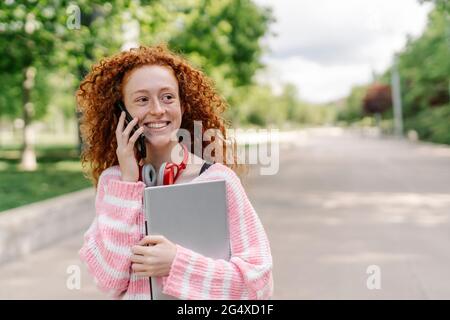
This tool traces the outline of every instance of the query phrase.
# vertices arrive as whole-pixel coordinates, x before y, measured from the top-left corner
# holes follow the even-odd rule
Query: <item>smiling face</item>
[[[162,148],[174,143],[171,139],[171,135],[180,128],[182,117],[182,107],[180,102],[178,82],[171,68],[166,66],[152,65],[147,65],[134,69],[126,74],[123,81],[123,95],[126,108],[133,117],[138,117],[139,126],[145,125],[144,133],[146,138],[146,142],[153,148]]]

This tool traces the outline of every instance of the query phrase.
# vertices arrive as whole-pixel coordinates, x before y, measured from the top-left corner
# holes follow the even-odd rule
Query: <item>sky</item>
[[[427,15],[432,7],[430,4],[421,4],[416,0],[267,0],[253,0],[259,5],[271,7],[276,20],[270,28],[270,35],[264,38],[262,42],[270,51],[264,55],[262,61],[267,65],[267,69],[257,75],[257,81],[271,84],[276,93],[285,82],[293,83],[298,88],[299,96],[303,100],[314,103],[323,103],[346,97],[354,85],[365,84],[372,80],[374,72],[379,74],[383,72],[392,64],[394,53],[400,51],[404,46],[408,36],[419,37],[426,25]]]

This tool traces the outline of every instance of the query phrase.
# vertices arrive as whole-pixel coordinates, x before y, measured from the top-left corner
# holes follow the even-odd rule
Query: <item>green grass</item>
[[[21,206],[27,204],[86,188],[91,186],[90,182],[83,176],[80,161],[77,154],[77,150],[75,146],[66,145],[66,146],[36,146],[36,152],[38,164],[38,169],[33,172],[26,172],[18,170],[18,165],[20,162],[20,152],[18,146],[12,146],[6,147],[0,149],[0,211]]]

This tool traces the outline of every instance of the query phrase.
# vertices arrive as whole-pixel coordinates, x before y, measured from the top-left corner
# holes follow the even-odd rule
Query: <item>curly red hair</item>
[[[194,121],[201,121],[204,131],[210,129],[219,129],[227,143],[224,143],[224,155],[231,154],[232,163],[227,163],[227,157],[221,162],[237,172],[244,167],[238,165],[236,159],[236,144],[226,136],[225,120],[221,116],[227,107],[225,100],[219,96],[214,87],[211,80],[200,71],[192,67],[184,58],[172,52],[164,44],[152,47],[142,46],[125,51],[103,59],[97,64],[92,67],[91,71],[81,83],[76,95],[79,110],[82,114],[80,128],[81,134],[84,144],[81,156],[81,160],[86,177],[92,181],[95,187],[102,171],[111,166],[118,164],[116,153],[117,143],[115,133],[118,121],[114,106],[117,101],[123,100],[122,91],[123,78],[129,71],[144,65],[158,65],[170,67],[174,72],[179,85],[181,103],[184,108],[181,127],[189,131],[192,136],[190,150],[194,150]],[[202,148],[201,154],[196,154],[203,158],[203,151],[211,142],[201,141]]]

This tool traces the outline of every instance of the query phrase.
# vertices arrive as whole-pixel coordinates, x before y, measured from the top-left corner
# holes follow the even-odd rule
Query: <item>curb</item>
[[[17,259],[25,255],[55,243],[59,240],[62,240],[83,230],[87,230],[95,215],[95,188],[88,188],[68,194],[8,210],[4,211],[0,213],[0,265]]]

